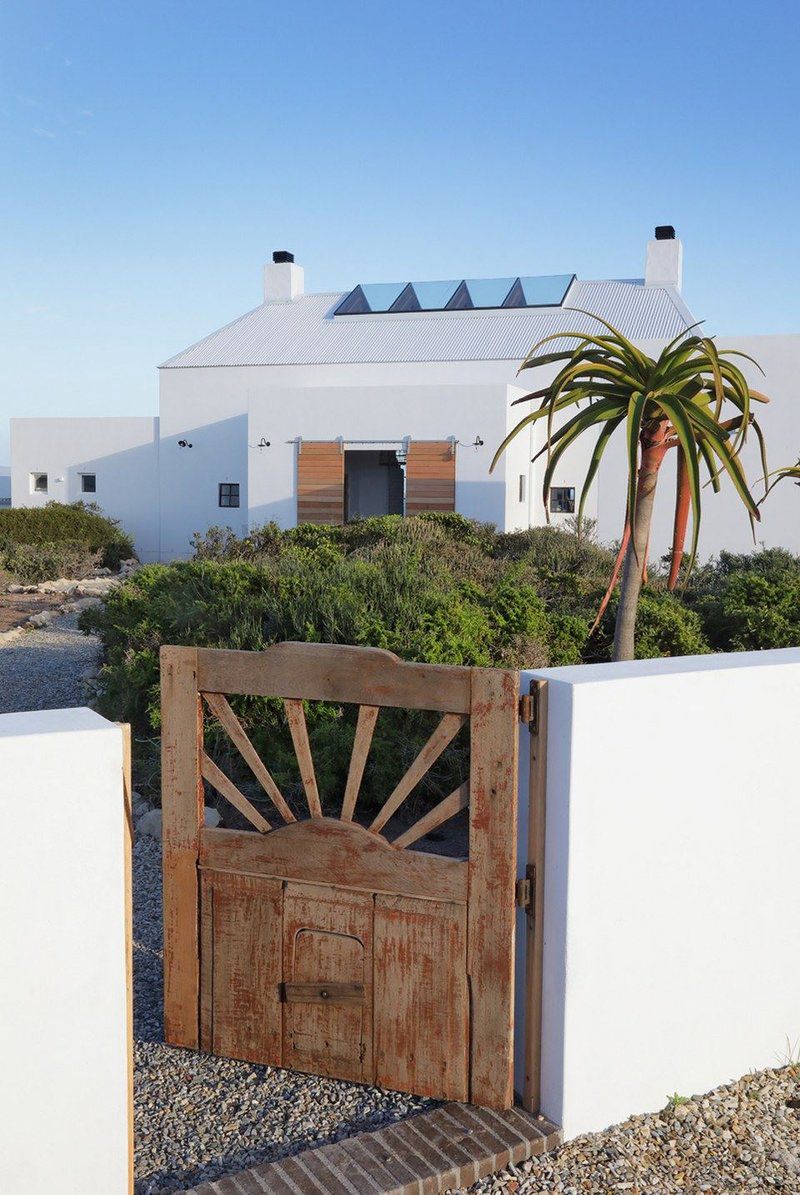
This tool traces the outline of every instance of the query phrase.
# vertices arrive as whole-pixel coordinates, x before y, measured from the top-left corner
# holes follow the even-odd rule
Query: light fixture
[[[192,443],[184,439],[180,439],[178,442],[178,448],[187,448],[191,449],[193,447]]]
[[[479,436],[477,434],[475,440],[472,445],[476,450],[484,445],[484,440]]]

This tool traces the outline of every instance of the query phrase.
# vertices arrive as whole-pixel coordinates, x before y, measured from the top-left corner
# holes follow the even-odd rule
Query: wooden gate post
[[[516,906],[515,901],[517,822],[518,754],[518,672],[473,668],[471,695],[468,966],[471,1000],[471,1065],[470,1102],[489,1107],[506,1108],[513,1104],[513,1054],[515,939]]]
[[[529,799],[527,853],[530,896],[526,913],[526,964],[524,1024],[525,1044],[525,1073],[522,1100],[524,1108],[535,1114],[540,1113],[541,1089],[542,1009],[544,910],[544,877],[546,809],[547,735],[548,723],[547,680],[533,680],[530,690],[536,698],[536,718],[530,729]]]
[[[164,898],[164,1020],[165,1040],[171,1044],[196,1049],[199,1045],[198,876],[197,866],[204,809],[204,795],[200,767],[200,747],[202,736],[202,712],[197,683],[197,648],[164,646],[161,650],[162,770],[162,831]]]

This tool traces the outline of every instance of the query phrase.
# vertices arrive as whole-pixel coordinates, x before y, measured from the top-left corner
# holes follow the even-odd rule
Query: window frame
[[[45,471],[32,471],[30,474],[30,494],[49,494],[49,473]],[[44,478],[44,486],[39,486],[39,480]]]
[[[241,496],[240,489],[240,483],[224,482],[218,483],[218,508],[225,509],[239,509]],[[228,500],[223,501],[224,498]]]
[[[82,494],[97,494],[97,477],[96,473],[82,473],[79,474]],[[92,488],[88,489],[86,487],[86,480],[92,478]]]
[[[570,515],[574,515],[576,508],[576,487],[572,486],[551,486],[549,492],[548,505],[549,513],[553,514]],[[557,507],[554,503],[556,494],[567,495],[565,501],[572,504],[568,506],[560,504]]]

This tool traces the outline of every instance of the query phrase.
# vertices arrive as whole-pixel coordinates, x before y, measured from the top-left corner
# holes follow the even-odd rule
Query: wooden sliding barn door
[[[162,648],[165,1033],[170,1044],[447,1099],[505,1108],[513,1104],[513,1012],[517,801],[517,672],[503,670],[411,664],[379,649],[282,642],[261,653],[169,647]],[[397,708],[428,710],[436,716],[432,734],[376,812],[358,817],[358,795],[377,720],[391,718]],[[244,730],[225,694],[262,695],[282,700],[299,764],[305,806],[286,800]],[[359,706],[347,782],[342,793],[319,793],[303,703],[315,700]],[[469,734],[469,751],[460,756],[465,776],[457,788],[414,822],[393,820],[424,775],[462,731]],[[261,798],[249,798],[205,752],[204,719],[226,735],[261,787]],[[463,810],[469,810],[469,858],[454,858],[409,848]],[[203,827],[204,781],[236,808],[252,830]]]
[[[325,442],[300,441],[298,445],[297,466],[297,523],[340,524],[344,523],[344,457],[343,446],[339,441]]]
[[[425,441],[412,439],[408,447],[406,466],[406,515],[412,515],[427,511],[451,512],[455,510],[455,444],[450,441]]]

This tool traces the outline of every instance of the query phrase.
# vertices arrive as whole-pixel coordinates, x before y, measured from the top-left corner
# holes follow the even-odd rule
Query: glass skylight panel
[[[412,283],[408,283],[404,288],[398,297],[392,305],[390,309],[391,313],[404,312],[417,312],[421,310],[421,306]]]
[[[572,282],[576,278],[574,274],[555,275],[526,277],[521,276],[518,280],[524,299],[524,306],[557,306],[561,305]],[[513,296],[509,295],[509,301]]]
[[[484,279],[446,280],[400,283],[358,284],[340,303],[334,314],[347,315],[433,311],[481,310],[560,306],[575,278],[574,274],[526,276]]]
[[[465,279],[465,284],[469,292],[473,308],[501,308],[516,280],[513,276],[507,278],[477,279]]]
[[[449,301],[460,284],[460,280],[443,280],[435,281],[415,282],[411,284],[417,297],[420,309],[431,311],[445,309]]]
[[[369,307],[361,286],[357,285],[342,301],[336,309],[334,315],[364,314],[369,312]]]
[[[392,305],[406,287],[406,283],[386,283],[362,284],[361,288],[369,305],[370,311],[374,313],[387,312]]]

